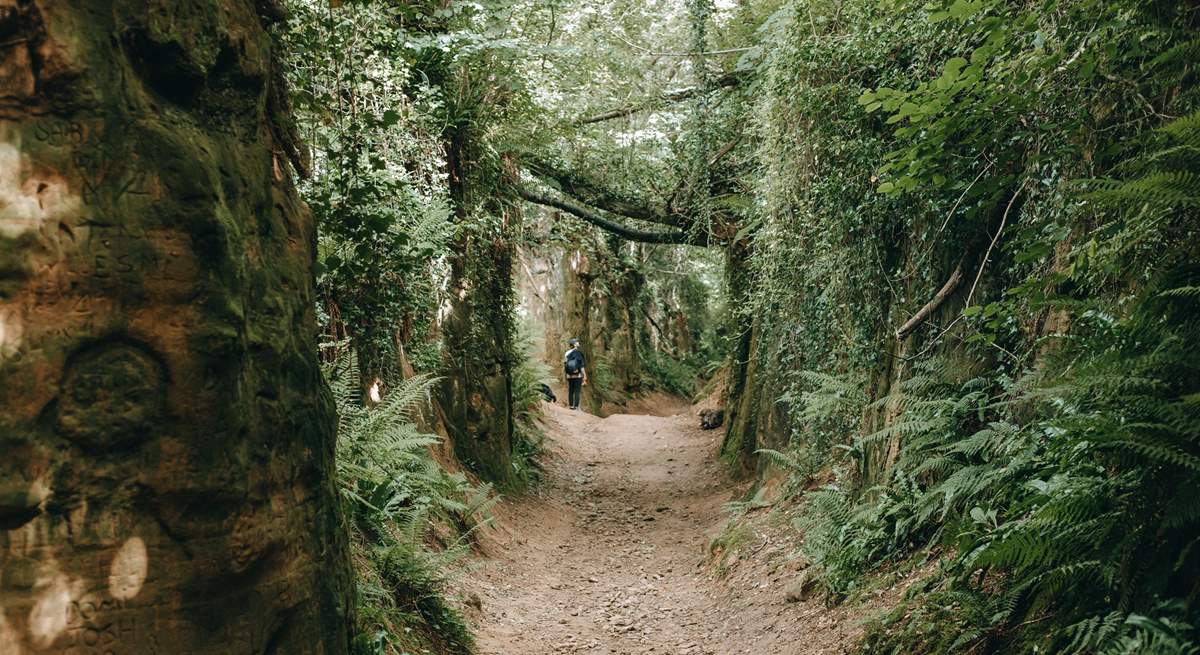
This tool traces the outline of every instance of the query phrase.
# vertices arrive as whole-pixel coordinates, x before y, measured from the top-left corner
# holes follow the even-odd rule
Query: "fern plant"
[[[1195,241],[1200,190],[1186,181],[1200,165],[1200,119],[1191,113],[1148,135],[1144,151],[1116,168],[1117,178],[1086,184],[1084,197],[1100,212],[1104,223],[1073,253],[1069,282],[1080,291],[1128,285],[1123,297],[1065,298],[1050,305],[1073,316],[1073,324],[1021,383],[967,403],[912,401],[888,436],[905,438],[906,447],[896,469],[925,479],[918,520],[945,521],[942,535],[957,551],[938,581],[869,631],[865,652],[943,652],[1200,653],[1196,616],[1200,608],[1200,420],[1200,298]],[[963,416],[973,402],[979,408],[978,427],[972,431],[927,417],[932,408]],[[1129,261],[1143,262],[1136,279],[1127,278]]]
[[[818,371],[802,370],[795,373],[789,389],[778,401],[789,407],[796,428],[790,438],[789,451],[785,453],[769,449],[762,449],[757,452],[765,457],[766,462],[776,466],[790,474],[793,491],[802,485],[833,459],[835,445],[842,444],[853,431],[868,400],[859,382],[849,375],[834,375]]]
[[[469,535],[482,523],[496,498],[489,485],[473,485],[463,474],[446,471],[433,457],[430,449],[440,438],[420,431],[414,423],[415,413],[436,381],[423,375],[400,381],[372,407],[363,402],[360,379],[353,352],[327,365],[325,372],[338,409],[337,478],[350,524],[352,551],[359,577],[359,634],[354,645],[358,652],[391,655],[436,645],[441,653],[470,653],[473,645],[470,631],[455,608],[445,599],[446,574],[467,548]],[[456,534],[450,542],[436,544],[434,534]]]
[[[1200,567],[1200,463],[1200,355],[1194,346],[1200,336],[1200,308],[1194,299],[1149,295],[1125,320],[1095,320],[1063,355],[1062,372],[1030,393],[1053,415],[1037,427],[1046,436],[1043,453],[1007,509],[1008,519],[994,531],[982,535],[963,566],[1000,569],[1019,581],[1021,596],[1011,620],[1024,620],[1049,612],[1081,621],[1115,611],[1127,617],[1151,610],[1172,599],[1196,599]],[[1133,637],[1149,624],[1124,623],[1117,633],[1083,646],[1098,651]],[[1054,633],[1046,641],[1061,648],[1068,635]]]

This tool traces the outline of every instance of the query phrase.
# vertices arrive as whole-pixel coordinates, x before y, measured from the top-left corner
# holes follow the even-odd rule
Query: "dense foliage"
[[[865,652],[1185,652],[1196,648],[1197,519],[1191,494],[1197,483],[1196,328],[1196,139],[1195,10],[1168,4],[959,2],[919,10],[868,3],[792,3],[767,78],[762,125],[766,224],[755,236],[758,329],[784,337],[784,347],[757,353],[783,362],[781,374],[760,383],[759,394],[780,390],[789,407],[790,461],[799,476],[819,476],[821,461],[836,463],[834,481],[806,497],[801,527],[820,580],[836,598],[853,593],[868,573],[926,546],[945,550],[943,570],[867,637]],[[959,268],[962,284],[909,338],[892,334]],[[792,288],[799,304],[780,304],[781,291]],[[843,460],[830,447],[852,436]]]
[[[355,3],[336,10],[328,3],[298,1],[291,4],[292,15],[281,35],[291,60],[288,67],[299,129],[311,150],[312,174],[300,188],[319,225],[318,279],[324,330],[334,339],[350,337],[364,361],[364,374],[378,376],[397,366],[397,346],[407,347],[422,369],[432,370],[437,360],[427,351],[437,345],[427,338],[442,296],[438,278],[445,273],[441,259],[454,235],[435,110],[440,104],[436,89],[428,85],[415,86],[413,64],[403,56],[405,33],[395,28],[400,12],[383,4]]]
[[[872,625],[863,652],[1190,652],[1198,642],[1200,420],[1198,404],[1200,94],[1196,86],[1200,10],[1181,2],[941,0],[919,5],[900,0],[742,0],[735,2],[418,2],[293,0],[283,40],[300,132],[311,146],[312,175],[301,188],[320,225],[321,316],[332,343],[353,343],[368,385],[378,379],[389,397],[408,394],[414,369],[442,376],[433,395],[460,460],[501,485],[533,479],[538,392],[561,348],[541,337],[584,335],[592,348],[595,403],[655,387],[691,396],[722,362],[728,427],[723,453],[736,470],[786,467],[802,508],[797,537],[831,600],[853,597],[872,573],[923,552],[942,564],[894,613]],[[362,470],[347,488],[370,546],[421,562],[420,537],[378,540],[370,526],[402,524],[421,512],[380,516],[378,493],[454,499],[466,493]],[[434,590],[433,569],[375,559],[370,569],[377,589],[400,584],[380,573],[394,569]],[[520,327],[533,313],[518,284],[529,284],[563,321]],[[519,280],[520,268],[554,271],[558,286]],[[410,439],[391,469],[424,461]],[[343,458],[362,464],[358,438],[343,444]]]

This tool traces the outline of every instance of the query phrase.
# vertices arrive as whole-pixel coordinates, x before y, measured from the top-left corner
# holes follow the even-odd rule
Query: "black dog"
[[[543,383],[540,386],[540,392],[546,401],[553,403],[557,400],[556,396],[551,388],[547,384]]]
[[[718,428],[722,425],[724,417],[724,409],[705,409],[700,412],[699,416],[701,424],[701,428],[706,430]]]

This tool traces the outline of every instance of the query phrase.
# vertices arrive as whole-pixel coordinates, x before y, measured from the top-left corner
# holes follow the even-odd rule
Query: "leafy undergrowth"
[[[1007,3],[948,2],[926,20],[910,11],[890,34],[909,40],[920,59],[943,62],[941,78],[896,68],[858,98],[868,112],[883,112],[892,142],[879,191],[896,202],[951,200],[950,211],[934,211],[934,226],[954,225],[957,202],[980,192],[975,230],[986,226],[972,283],[914,336],[868,326],[859,338],[831,307],[850,307],[849,317],[876,321],[878,298],[897,293],[882,261],[859,263],[846,278],[890,285],[875,297],[855,295],[867,284],[830,284],[842,277],[812,263],[810,243],[800,240],[794,256],[761,250],[769,265],[762,277],[776,296],[790,269],[810,275],[822,292],[796,295],[821,299],[840,291],[845,293],[780,318],[800,338],[784,351],[837,356],[790,363],[784,400],[790,416],[790,447],[769,457],[792,471],[797,490],[832,460],[836,474],[818,489],[801,489],[797,539],[811,564],[807,574],[831,603],[856,598],[876,575],[925,552],[941,553],[938,566],[892,612],[872,625],[858,649],[864,653],[1200,653],[1200,270],[1196,250],[1200,132],[1195,79],[1195,10],[1168,3]],[[879,42],[870,17],[856,21],[842,13],[847,38],[808,40],[809,22],[797,21],[797,41],[821,55],[870,51],[858,46]],[[839,189],[805,208],[816,219],[851,216],[858,231],[868,207],[879,208],[878,227],[900,214]],[[1161,98],[1165,111],[1093,114],[1073,110],[1123,90],[1126,77],[1139,79],[1136,96]],[[922,233],[907,222],[898,229],[920,253],[945,248],[946,271],[974,248],[970,231],[949,239]],[[957,58],[938,49],[956,41],[933,36],[946,28],[972,39]],[[835,264],[872,251],[857,245],[828,247]],[[847,135],[858,146],[879,127],[863,123],[864,133]],[[843,234],[817,222],[813,235]],[[790,63],[821,62],[800,51]],[[780,216],[795,222],[782,195]],[[945,198],[936,189],[958,176]],[[913,315],[910,308],[894,317],[892,326]],[[886,63],[908,61],[888,49]],[[974,79],[961,85],[954,81],[966,70]],[[966,161],[979,168],[951,173]],[[868,349],[890,356],[885,366]],[[828,129],[845,127],[841,113]],[[975,286],[989,275],[992,287]]]
[[[853,594],[868,576],[925,548],[949,551],[938,572],[870,632],[861,647],[863,653],[1041,652],[1068,653],[1200,653],[1200,622],[1195,609],[1200,590],[1200,356],[1200,269],[1188,257],[1190,245],[1162,246],[1161,269],[1115,299],[1090,297],[1079,291],[1113,283],[1109,258],[1129,256],[1123,234],[1152,233],[1185,218],[1198,201],[1194,190],[1175,186],[1195,168],[1200,121],[1194,113],[1144,137],[1115,178],[1081,183],[1081,196],[1109,223],[1069,256],[1065,272],[1034,276],[976,314],[1015,315],[1026,303],[1070,317],[1070,331],[1045,336],[1020,367],[987,366],[986,350],[939,354],[914,364],[913,373],[875,403],[840,377],[809,373],[809,390],[797,398],[810,425],[845,425],[845,419],[883,411],[893,415],[882,429],[852,439],[832,483],[802,496],[804,510],[797,522],[816,580],[833,600]],[[885,480],[863,486],[870,455],[891,442],[900,445]],[[796,453],[771,453],[772,459],[803,478],[811,475],[799,444]]]
[[[449,470],[430,451],[442,438],[422,432],[413,421],[437,380],[423,375],[400,381],[377,403],[365,403],[353,352],[325,369],[339,411],[337,479],[342,493],[358,584],[357,624],[354,645],[356,655],[399,655],[413,653],[468,655],[475,651],[472,630],[449,596],[450,579],[472,547],[475,532],[491,520],[490,511],[500,497],[490,484],[477,484],[462,473]],[[518,343],[525,355],[514,368],[513,391],[515,438],[513,471],[504,489],[516,494],[535,485],[541,477],[536,460],[542,446],[540,385],[548,376],[545,366],[530,357],[531,342],[526,338]]]
[[[449,574],[470,546],[471,533],[486,521],[489,509],[496,500],[490,486],[473,484],[464,474],[448,472],[433,457],[430,449],[440,438],[420,431],[413,422],[413,414],[426,398],[434,379],[419,376],[400,382],[377,404],[369,407],[362,402],[360,380],[351,355],[325,369],[339,409],[337,473],[358,581],[357,625],[354,646],[356,655],[400,655],[406,653],[436,653],[446,655],[466,655],[473,652],[473,640],[469,627],[445,594]]]
[[[834,482],[801,495],[802,509],[796,522],[814,579],[833,602],[854,595],[875,574],[925,549],[945,549],[942,565],[891,614],[874,624],[861,646],[861,653],[955,652],[1192,653],[1200,649],[1192,605],[1197,595],[1200,467],[1197,462],[1200,364],[1194,345],[1200,337],[1195,271],[1185,270],[1144,291],[1123,318],[1097,312],[1081,315],[1071,338],[1064,339],[1037,369],[1016,380],[996,372],[965,373],[952,362],[935,358],[880,403],[903,409],[886,428],[857,439]],[[872,442],[897,436],[906,443],[885,485],[859,490],[854,473]],[[776,463],[798,462],[797,458],[775,453]]]

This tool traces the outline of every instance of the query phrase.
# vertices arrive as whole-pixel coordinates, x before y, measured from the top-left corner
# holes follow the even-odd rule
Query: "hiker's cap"
[[[575,338],[572,338],[568,340],[568,344],[572,346],[575,346],[579,344],[579,340]]]

